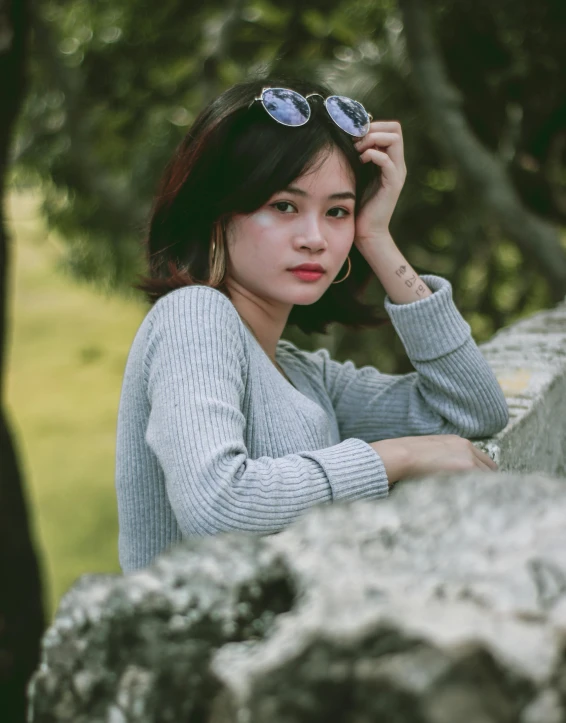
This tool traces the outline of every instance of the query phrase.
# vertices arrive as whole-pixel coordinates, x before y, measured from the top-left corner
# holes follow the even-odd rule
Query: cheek
[[[333,238],[340,243],[350,243],[353,241],[355,234],[355,218],[352,216],[340,224],[336,224],[333,229]]]
[[[275,220],[272,214],[267,211],[263,210],[255,213],[252,217],[254,223],[259,230],[273,228],[275,225]]]

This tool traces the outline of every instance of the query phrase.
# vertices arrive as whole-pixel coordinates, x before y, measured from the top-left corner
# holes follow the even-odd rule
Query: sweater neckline
[[[297,382],[292,381],[289,375],[288,369],[285,368],[281,363],[281,354],[280,356],[281,349],[278,342],[276,350],[276,359],[278,364],[283,371],[286,377],[288,382],[298,391],[300,391],[296,383]]]
[[[281,339],[277,342],[275,354],[277,365],[273,364],[273,361],[268,356],[256,337],[249,327],[241,319],[242,324],[249,334],[249,336],[253,338],[258,347],[270,364],[275,370],[279,376],[284,378],[287,383],[300,392],[298,387],[296,381],[292,380],[285,366],[281,364]],[[278,364],[284,374],[277,368]]]

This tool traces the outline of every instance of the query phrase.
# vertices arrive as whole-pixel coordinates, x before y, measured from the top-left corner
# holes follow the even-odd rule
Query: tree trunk
[[[15,120],[23,98],[29,22],[27,0],[0,0],[0,717],[3,723],[25,723],[27,715],[26,688],[30,675],[38,665],[40,640],[44,627],[44,616],[38,563],[30,534],[26,504],[22,486],[22,476],[4,407],[4,392],[7,349],[7,338],[9,259],[9,242],[4,223],[4,195],[10,143]]]

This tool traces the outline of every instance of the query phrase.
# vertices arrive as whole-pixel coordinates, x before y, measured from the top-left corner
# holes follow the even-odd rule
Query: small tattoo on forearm
[[[396,276],[397,274],[400,278],[401,275],[405,274],[406,270],[406,266],[404,265],[402,265],[396,272]]]
[[[420,285],[416,290],[417,295],[421,295],[425,290],[423,285]]]
[[[408,287],[412,287],[415,282],[416,278],[417,278],[416,275],[413,275],[411,279],[407,279],[405,282],[405,283]]]

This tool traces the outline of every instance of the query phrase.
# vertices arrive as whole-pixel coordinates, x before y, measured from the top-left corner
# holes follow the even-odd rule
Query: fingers
[[[397,121],[373,121],[369,127],[368,133],[360,139],[365,140],[369,136],[375,133],[391,133],[395,135],[400,139],[401,143],[403,142],[402,131],[400,123]]]
[[[370,133],[374,130],[378,130],[395,131],[401,133],[401,124],[397,121],[374,121],[370,123]]]
[[[355,147],[361,152],[367,148],[377,146],[386,147],[396,142],[401,141],[401,138],[399,134],[391,132],[378,131],[380,132],[371,132],[359,140],[354,143]]]
[[[490,458],[488,454],[479,449],[474,445],[470,443],[473,452],[477,460],[479,466],[488,470],[493,471],[498,471],[498,465]]]
[[[384,168],[389,168],[394,171],[396,168],[395,164],[390,156],[385,152],[377,150],[373,148],[368,148],[365,152],[360,155],[360,160],[364,163],[372,160],[380,166]]]
[[[356,149],[361,153],[371,148],[384,148],[396,166],[400,169],[405,167],[403,141],[400,123],[395,121],[387,122],[377,121],[371,123],[369,132],[362,138],[354,142]]]
[[[478,458],[476,456],[475,461],[475,466],[480,469],[487,472],[496,471],[491,467],[489,466]]]

